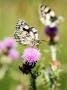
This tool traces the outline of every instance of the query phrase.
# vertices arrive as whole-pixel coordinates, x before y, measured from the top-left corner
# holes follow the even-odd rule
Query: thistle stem
[[[36,78],[34,74],[34,73],[31,72],[30,75],[31,73],[31,82],[32,90],[36,90]]]

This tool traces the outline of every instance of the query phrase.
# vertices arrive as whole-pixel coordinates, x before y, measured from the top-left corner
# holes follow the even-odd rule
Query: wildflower
[[[34,48],[26,48],[24,51],[23,56],[22,56],[25,62],[33,63],[39,60],[40,58],[40,54],[39,50],[38,50]]]
[[[4,42],[5,47],[9,49],[16,47],[16,41],[11,37],[9,37],[5,39]]]
[[[57,36],[58,32],[58,28],[56,27],[51,27],[48,26],[45,28],[45,32],[47,36],[48,36],[50,40],[50,44],[55,44],[55,42],[54,38]]]
[[[15,50],[13,49],[9,51],[8,56],[10,58],[13,60],[15,60],[19,58],[19,53]]]
[[[19,68],[23,73],[27,74],[31,72],[32,68],[34,68],[36,64],[36,63],[40,58],[40,54],[39,50],[38,50],[34,48],[26,48],[24,51],[22,58],[24,59],[25,63],[21,66],[19,66]]]

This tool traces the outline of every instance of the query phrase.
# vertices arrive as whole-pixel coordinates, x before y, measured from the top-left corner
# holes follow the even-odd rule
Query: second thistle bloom
[[[16,47],[16,41],[11,37],[7,37],[9,38],[5,38],[4,43],[5,47],[9,49]]]
[[[57,40],[56,41],[56,37],[58,34],[58,28],[56,27],[51,27],[47,26],[45,29],[45,33],[49,38],[50,40],[49,41],[50,45],[54,45],[55,44]]]
[[[19,55],[18,51],[17,51],[13,49],[9,51],[8,56],[10,58],[13,60],[18,60],[20,55]]]

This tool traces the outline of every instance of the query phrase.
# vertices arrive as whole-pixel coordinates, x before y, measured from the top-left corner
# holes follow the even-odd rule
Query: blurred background
[[[61,86],[60,90],[67,90],[67,73],[66,68],[67,70],[67,63],[66,65],[67,61],[67,0],[0,0],[0,40],[5,39],[3,38],[7,37],[11,36],[12,37],[15,31],[16,24],[17,20],[21,18],[22,19],[23,19],[31,26],[33,26],[38,30],[40,39],[46,39],[44,32],[43,34],[44,26],[40,21],[39,14],[38,9],[39,11],[39,6],[42,2],[43,3],[47,5],[53,9],[57,15],[60,15],[64,17],[64,22],[62,22],[59,26],[60,35],[60,39],[58,47],[58,51],[57,55],[58,59],[61,63],[63,68],[64,68],[65,72],[62,76],[61,79]],[[11,71],[14,73],[7,72],[7,73],[3,79],[1,80],[0,81],[0,90],[16,90],[16,86],[20,84],[22,81],[22,83],[26,89],[24,90],[27,90],[29,82],[26,76],[21,73],[18,69],[18,64],[19,66],[18,62],[20,63],[22,63],[18,61],[16,65],[15,61],[10,67],[10,68],[14,68],[15,70],[16,71]],[[47,60],[51,59],[46,57],[50,56],[50,54],[47,55],[47,54],[43,52],[43,48],[47,48],[49,49],[48,45],[42,44],[40,48],[43,53],[43,55],[46,59],[45,62],[46,64],[46,60]],[[19,46],[18,49],[21,53],[22,52],[24,47],[23,46]],[[10,77],[9,74],[13,76],[13,78]],[[40,90],[45,90],[43,89],[37,89]],[[42,46],[45,45],[44,47]]]

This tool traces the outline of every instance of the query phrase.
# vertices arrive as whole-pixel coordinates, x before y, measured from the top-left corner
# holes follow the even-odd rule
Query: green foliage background
[[[36,27],[36,30],[37,28],[39,33],[40,39],[46,39],[46,38],[43,32],[44,26],[44,24],[43,26],[39,19],[39,15],[38,10],[40,4],[43,3],[47,4],[49,6],[54,10],[57,15],[62,15],[64,18],[64,22],[60,24],[59,28],[60,36],[60,43],[59,41],[58,50],[59,48],[57,55],[58,60],[62,63],[62,66],[64,70],[64,72],[61,78],[61,86],[60,90],[67,90],[67,70],[66,72],[67,66],[66,68],[67,64],[66,64],[67,62],[67,0],[0,0],[0,39],[2,39],[9,36],[13,36],[13,34],[15,30],[16,21],[20,18],[24,19],[28,24],[29,22],[29,25]],[[8,75],[11,73],[7,72],[7,73],[3,80],[0,81],[0,90],[15,90],[16,85],[20,83],[19,81],[15,80],[15,77],[14,80]],[[18,70],[18,66],[20,62],[19,60],[19,63],[16,64],[15,62],[11,64],[10,71],[12,67],[13,68],[17,71],[20,72],[17,74],[18,73],[14,72],[16,75],[16,78],[21,79],[17,77],[21,76],[22,83],[26,86],[28,83],[27,77],[25,80],[26,75],[25,77],[25,75],[21,75],[20,71]],[[47,64],[46,62],[51,60],[50,53],[46,54],[44,51],[44,49],[49,49],[48,45],[43,43],[40,47],[42,54],[42,62],[43,60],[45,64]],[[21,53],[22,52],[24,47],[23,46],[19,46],[18,49]],[[41,85],[38,90],[44,90]],[[46,88],[45,90],[47,90]],[[20,75],[19,74],[20,73]]]

